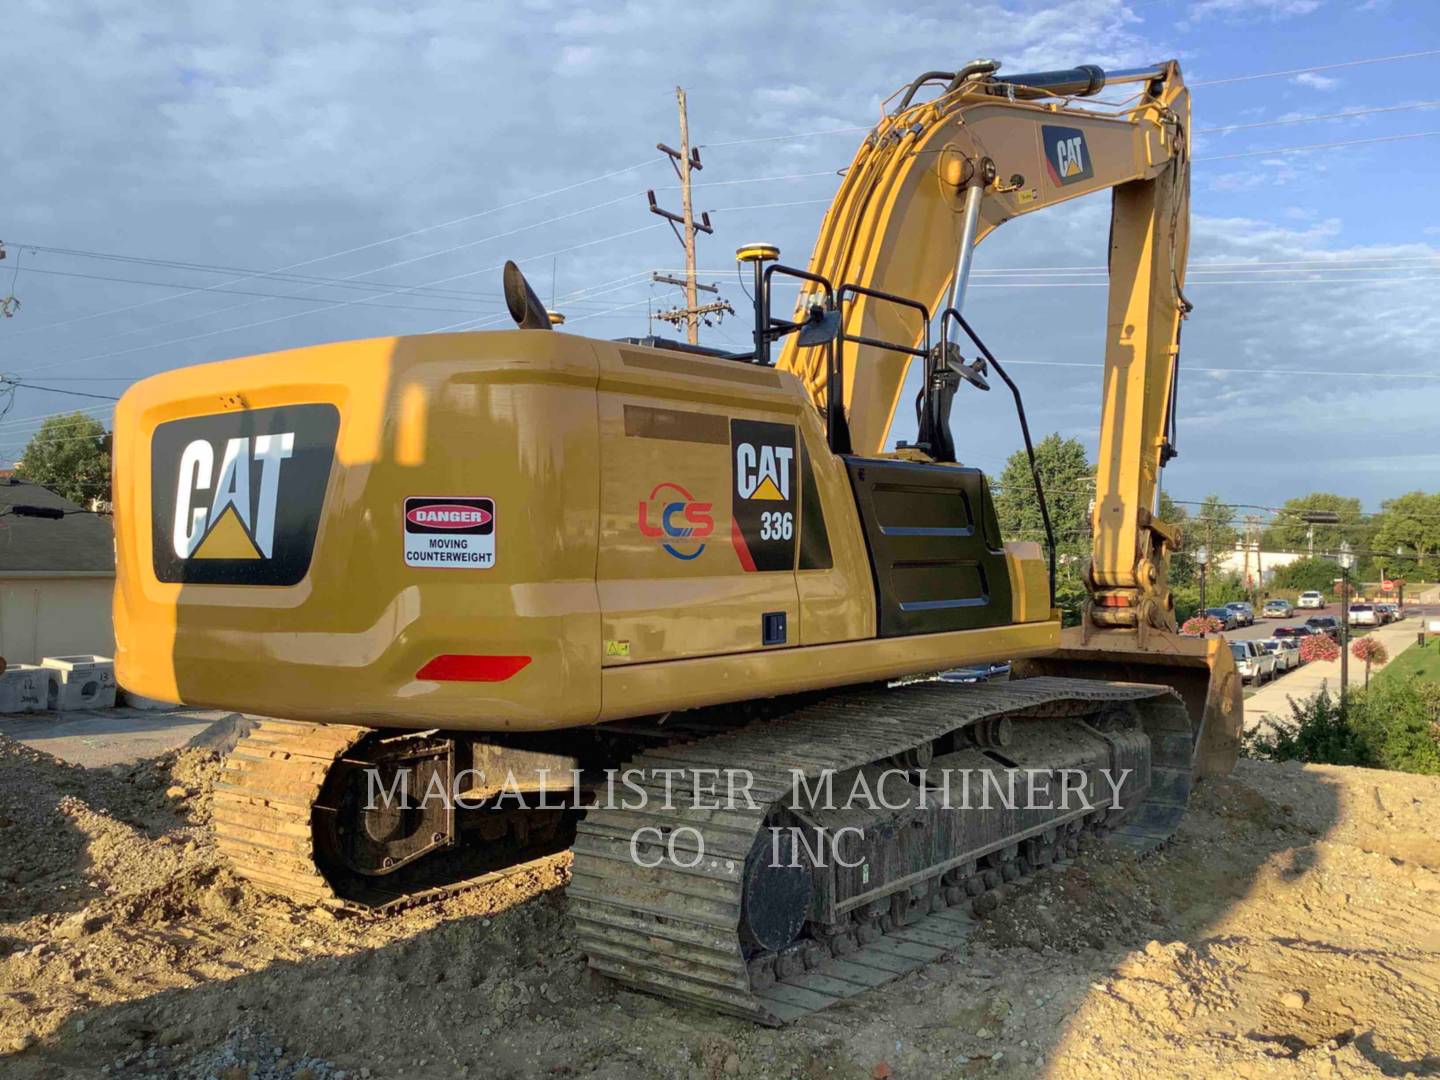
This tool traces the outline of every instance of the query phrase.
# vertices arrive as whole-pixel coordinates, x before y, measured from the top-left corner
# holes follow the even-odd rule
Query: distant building
[[[0,480],[0,654],[9,662],[37,663],[45,656],[84,654],[114,655],[114,635],[111,606],[115,578],[113,525],[109,517],[89,512],[49,490],[11,475]],[[38,516],[47,512],[64,516]]]
[[[1268,583],[1276,570],[1283,566],[1307,557],[1306,552],[1278,551],[1262,551],[1257,543],[1247,543],[1237,542],[1233,550],[1218,556],[1212,569],[1221,572],[1233,572],[1248,580],[1263,585]]]

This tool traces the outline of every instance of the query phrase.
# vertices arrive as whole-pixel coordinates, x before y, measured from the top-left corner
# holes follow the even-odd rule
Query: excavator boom
[[[1186,683],[1185,697],[1211,717],[1209,755],[1221,769],[1233,758],[1240,686],[1224,643],[1179,638],[1167,576],[1169,556],[1180,544],[1179,530],[1154,513],[1161,469],[1175,456],[1175,397],[1182,321],[1191,307],[1183,292],[1189,240],[1190,101],[1176,61],[1110,73],[1092,66],[1005,77],[993,61],[978,60],[954,72],[927,72],[899,91],[899,102],[862,141],[820,229],[808,272],[824,281],[853,283],[863,289],[840,315],[851,348],[842,367],[841,388],[850,444],[860,454],[880,453],[886,444],[913,354],[894,347],[928,340],[924,315],[915,308],[877,298],[876,293],[919,299],[929,312],[962,309],[975,246],[1009,219],[1105,189],[1113,192],[1108,261],[1110,274],[1088,592],[1080,627],[1066,631],[1066,655],[1026,663],[1023,670],[1073,673],[1074,667],[1125,662],[1130,675],[1157,667]],[[788,339],[777,366],[797,373],[817,408],[826,410],[830,388],[828,359],[798,338]],[[802,286],[796,318],[821,299],[812,286]],[[1107,90],[1120,101],[1103,101],[1095,96]]]

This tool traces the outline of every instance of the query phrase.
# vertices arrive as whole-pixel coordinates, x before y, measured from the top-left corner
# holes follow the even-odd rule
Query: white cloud
[[[1312,72],[1307,72],[1296,76],[1293,80],[1295,84],[1319,91],[1329,91],[1341,85],[1341,80],[1331,77]]]
[[[1187,21],[1200,22],[1209,19],[1264,19],[1275,20],[1312,14],[1322,6],[1322,0],[1199,0],[1190,6],[1186,14]]]

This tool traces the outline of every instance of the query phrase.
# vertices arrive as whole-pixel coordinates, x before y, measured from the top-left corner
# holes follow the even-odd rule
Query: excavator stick
[[[1223,777],[1231,771],[1237,759],[1243,720],[1242,683],[1227,642],[1221,637],[1194,638],[1159,629],[1149,628],[1142,648],[1135,630],[1112,629],[1085,633],[1078,626],[1063,630],[1059,650],[1014,664],[1014,675],[1020,678],[1040,675],[1166,685],[1179,694],[1191,719],[1196,776]]]

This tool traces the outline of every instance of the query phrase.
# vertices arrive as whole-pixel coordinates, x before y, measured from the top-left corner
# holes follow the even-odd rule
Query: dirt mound
[[[1205,1075],[1440,1075],[1440,780],[1365,771],[1242,763],[1232,780],[1201,786],[1176,840],[1146,860],[1105,847],[1026,882],[941,963],[783,1030],[771,1031],[627,992],[587,972],[564,911],[568,856],[556,856],[502,883],[385,920],[303,910],[255,891],[218,864],[208,820],[219,755],[204,744],[124,769],[80,770],[0,737],[0,1068],[7,1077],[96,1076],[303,1080],[416,1076],[575,1077],[843,1077]]]

